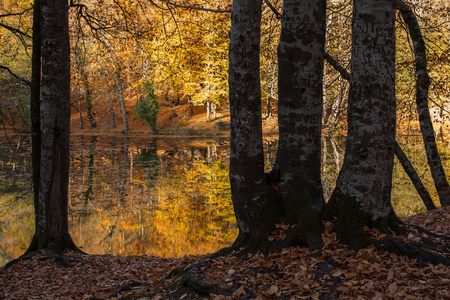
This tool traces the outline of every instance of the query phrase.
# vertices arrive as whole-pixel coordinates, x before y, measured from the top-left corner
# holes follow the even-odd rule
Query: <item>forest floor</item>
[[[304,248],[286,248],[282,252],[269,255],[255,254],[245,259],[237,258],[234,254],[214,259],[205,259],[200,256],[190,256],[179,258],[163,258],[147,256],[82,255],[74,252],[68,252],[61,256],[42,253],[14,264],[0,273],[0,299],[217,299],[411,299],[450,299],[450,267],[441,265],[420,265],[417,261],[369,247],[358,252],[348,251],[337,241],[331,223],[325,223],[326,230],[322,236],[324,245],[322,249],[312,252]],[[413,228],[407,236],[402,237],[405,241],[419,245],[422,241],[431,239],[438,247],[434,250],[450,258],[450,206],[401,219],[407,224],[415,224],[441,236],[421,233]],[[193,264],[197,266],[195,273],[204,276],[200,290],[196,292],[186,285],[186,281],[174,275],[168,276],[172,270],[179,268],[186,269]],[[285,227],[281,224],[273,234],[280,237]],[[376,238],[384,238],[378,232],[370,232]],[[219,295],[218,291],[229,291],[228,295]]]
[[[178,105],[162,105],[157,120],[157,125],[158,135],[164,136],[181,137],[217,137],[229,135],[229,127],[230,117],[228,104],[218,107],[215,118],[207,120],[206,106],[191,106],[187,103],[182,103]],[[76,110],[72,108],[71,117],[71,133],[77,135],[110,135],[121,134],[123,131],[123,119],[120,114],[116,114],[116,123],[114,127],[111,121],[113,119],[105,106],[104,109],[95,110],[96,128],[90,128],[86,114],[82,115],[83,128],[81,128],[79,114]],[[138,119],[134,110],[136,101],[136,97],[131,97],[126,100],[127,118],[130,132],[129,135],[152,135],[151,129],[144,120]],[[265,138],[271,138],[277,135],[278,131],[277,118],[263,118],[263,130]]]

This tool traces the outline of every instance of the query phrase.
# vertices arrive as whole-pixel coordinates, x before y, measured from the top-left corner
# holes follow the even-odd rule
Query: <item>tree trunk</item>
[[[310,1],[284,0],[283,5],[283,14],[281,34],[278,49],[279,78],[278,83],[279,98],[278,107],[279,139],[279,162],[281,170],[281,179],[279,189],[284,208],[283,219],[288,224],[298,224],[299,231],[308,246],[315,248],[321,245],[321,233],[322,229],[320,217],[321,209],[324,203],[321,180],[321,141],[322,119],[322,98],[323,59],[324,53],[326,17],[326,1]]]
[[[32,149],[32,168],[33,180],[34,204],[35,212],[37,209],[39,194],[40,160],[41,158],[41,46],[41,0],[34,0],[33,19],[33,36],[32,40],[33,44],[32,49],[32,66],[31,85],[30,108],[31,129]]]
[[[109,110],[111,121],[111,128],[116,128],[116,121],[114,107],[114,99],[111,94],[111,90],[109,90]]]
[[[262,138],[261,92],[259,72],[260,31],[261,21],[261,10],[262,0],[234,0],[231,18],[229,60],[229,77],[230,127],[231,132],[230,141],[230,178],[232,199],[239,230],[239,235],[234,245],[245,243],[249,237],[260,203],[266,189],[264,174],[264,162]]]
[[[125,106],[124,94],[123,89],[121,76],[119,68],[115,70],[117,88],[119,99],[119,105],[123,120],[123,133],[128,134],[129,132],[129,128],[128,123],[127,114]]]
[[[401,14],[404,21],[408,27],[410,35],[414,45],[415,64],[416,72],[416,102],[418,111],[421,130],[425,145],[428,162],[438,195],[442,206],[450,206],[450,188],[441,160],[436,144],[435,135],[428,105],[428,95],[430,83],[430,79],[428,75],[427,68],[426,48],[417,19],[410,7],[401,0],[397,0],[396,5]]]
[[[404,153],[399,144],[396,141],[395,146],[395,154],[405,171],[408,175],[428,210],[436,208],[430,197],[429,193],[426,189],[419,177],[416,171],[407,157]],[[327,53],[326,53],[325,57],[328,62],[338,71],[339,71],[342,77],[347,80],[350,80],[350,74],[332,57]]]
[[[207,113],[206,120],[210,120],[211,118],[211,102],[208,100],[206,103]]]
[[[436,208],[427,189],[425,187],[419,177],[416,171],[410,162],[398,143],[396,141],[395,146],[395,154],[413,184],[422,200],[428,211]]]
[[[68,188],[70,148],[69,140],[70,132],[70,63],[68,17],[68,6],[67,1],[59,0],[42,0],[42,132],[41,155],[41,169],[40,174],[39,197],[35,213],[36,219],[36,232],[28,251],[54,247],[60,250],[70,247],[75,248],[68,230]]]
[[[364,226],[376,227],[385,233],[389,233],[388,223],[397,221],[391,205],[392,174],[394,159],[396,115],[395,86],[395,17],[394,0],[379,0],[375,3],[371,0],[355,0],[354,5],[352,31],[352,54],[348,111],[348,130],[344,162],[337,181],[335,190],[325,210],[326,218],[336,217],[335,230],[343,243],[357,249],[371,244],[371,240],[365,231]]]

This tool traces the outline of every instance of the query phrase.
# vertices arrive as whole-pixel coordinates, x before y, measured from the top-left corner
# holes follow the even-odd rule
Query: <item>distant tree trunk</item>
[[[250,235],[259,206],[266,189],[264,174],[264,162],[262,138],[261,91],[259,73],[260,31],[261,23],[261,10],[262,0],[234,0],[231,19],[229,59],[229,86],[230,116],[230,178],[232,199],[239,230],[239,235],[234,245],[246,243]]]
[[[116,128],[116,121],[114,107],[114,99],[111,94],[111,91],[109,91],[109,109],[111,121],[111,128]]]
[[[410,162],[398,143],[396,141],[395,146],[395,154],[416,189],[423,202],[428,210],[431,210],[436,208],[427,189],[425,187],[419,177],[416,171]]]
[[[36,218],[36,230],[35,235],[27,252],[47,248],[55,248],[59,250],[66,248],[76,248],[69,234],[68,227],[68,184],[70,149],[69,139],[70,133],[70,58],[68,20],[68,2],[63,0],[42,0],[42,117],[41,166],[39,192],[39,197],[35,214]]]
[[[207,114],[206,119],[209,120],[211,119],[211,103],[209,100],[206,102]]]
[[[211,103],[211,109],[212,115],[212,119],[216,119],[217,111],[217,105],[215,103]]]
[[[123,133],[127,134],[129,133],[129,129],[127,116],[127,112],[125,106],[124,94],[123,90],[121,74],[120,70],[116,68],[115,73],[116,82],[118,95],[119,99],[119,105],[123,120]]]
[[[401,14],[404,21],[408,27],[410,35],[414,45],[415,64],[416,72],[416,102],[418,111],[421,130],[425,145],[428,162],[438,195],[442,206],[450,206],[450,186],[447,179],[436,144],[435,135],[428,105],[428,95],[430,83],[430,79],[428,75],[427,68],[426,47],[421,32],[420,28],[415,15],[407,4],[400,0],[396,0],[396,5]]]
[[[81,67],[81,77],[83,84],[85,92],[85,98],[87,113],[87,117],[89,121],[90,126],[91,130],[92,128],[96,128],[96,122],[94,118],[94,115],[92,105],[91,92],[89,87],[89,83],[86,71],[85,72],[84,67]]]
[[[352,53],[350,83],[350,91],[348,107],[348,130],[344,162],[337,181],[335,190],[325,210],[326,218],[336,217],[335,230],[343,243],[357,249],[368,245],[373,242],[364,230],[364,226],[375,227],[385,233],[389,233],[389,224],[394,231],[397,220],[391,205],[392,174],[394,159],[396,115],[395,82],[395,17],[394,0],[378,0],[375,5],[372,0],[355,0],[354,4],[352,32]]]
[[[280,185],[279,189],[285,210],[283,216],[284,221],[288,224],[297,224],[299,232],[306,244],[312,248],[320,247],[322,226],[320,217],[321,209],[324,204],[321,180],[321,152],[322,102],[323,98],[322,89],[324,45],[325,43],[326,1],[310,1],[284,0],[283,5],[283,14],[281,34],[278,49],[279,80],[278,87],[279,161],[281,173]]]

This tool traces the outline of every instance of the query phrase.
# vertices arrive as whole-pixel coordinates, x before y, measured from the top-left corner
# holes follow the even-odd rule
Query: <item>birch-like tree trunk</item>
[[[281,170],[280,192],[285,210],[283,217],[288,224],[299,224],[298,229],[308,245],[314,247],[321,246],[321,222],[320,217],[321,209],[324,203],[321,180],[321,150],[322,108],[323,92],[322,88],[326,17],[326,0],[283,0],[283,14],[281,34],[278,49],[279,80],[278,87],[279,94],[278,111],[279,135],[279,163]]]
[[[68,2],[63,0],[42,0],[42,127],[41,162],[39,196],[35,213],[36,221],[36,232],[28,251],[54,247],[60,250],[68,247],[75,248],[68,230],[68,190],[70,143],[70,63],[68,17]]]
[[[428,105],[428,97],[430,80],[427,69],[426,46],[416,17],[409,6],[401,0],[397,0],[396,5],[404,21],[408,27],[410,35],[414,45],[415,64],[416,72],[416,103],[419,116],[420,126],[426,150],[428,162],[438,195],[442,206],[450,206],[450,187],[441,160],[436,143],[435,135]]]
[[[264,173],[264,162],[262,138],[261,92],[259,72],[260,34],[262,0],[234,0],[231,19],[229,58],[229,75],[230,127],[231,132],[230,143],[230,178],[232,199],[239,230],[239,235],[236,243],[244,242],[249,236],[262,198],[266,188]]]
[[[129,132],[129,128],[127,114],[124,97],[123,85],[123,81],[121,77],[121,73],[119,68],[117,67],[116,66],[115,72],[115,76],[117,88],[118,96],[119,106],[123,121],[123,133],[128,134]]]
[[[349,101],[348,106],[348,130],[346,148],[343,166],[339,175],[334,192],[324,213],[328,217],[333,216],[337,217],[335,229],[341,241],[355,248],[363,247],[372,242],[364,230],[364,226],[377,227],[382,231],[389,233],[387,224],[396,218],[391,205],[392,174],[394,159],[396,118],[395,81],[395,0],[355,0],[354,5],[352,29],[352,52]]]

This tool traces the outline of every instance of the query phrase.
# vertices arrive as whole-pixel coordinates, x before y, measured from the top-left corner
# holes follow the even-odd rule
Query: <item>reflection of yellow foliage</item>
[[[94,201],[87,203],[79,197],[73,197],[72,207],[77,214],[72,216],[70,232],[76,244],[89,253],[138,254],[148,254],[166,257],[208,253],[213,252],[232,243],[237,234],[234,213],[231,200],[227,166],[220,161],[209,164],[198,161],[192,163],[178,164],[177,173],[166,173],[155,181],[149,183],[145,172],[137,171],[133,176],[133,181],[127,181],[125,186],[126,194],[124,201],[119,201],[117,195],[117,187],[105,182],[101,183],[101,178],[119,176],[104,174],[96,180],[98,174],[94,174]],[[118,172],[113,168],[104,167],[102,171]],[[88,187],[84,186],[76,189],[83,191]]]
[[[8,194],[0,196],[0,238],[1,242],[0,249],[0,266],[3,266],[7,261],[17,257],[24,253],[30,242],[34,232],[34,219],[32,201],[30,198],[26,199],[17,199],[15,195]]]

